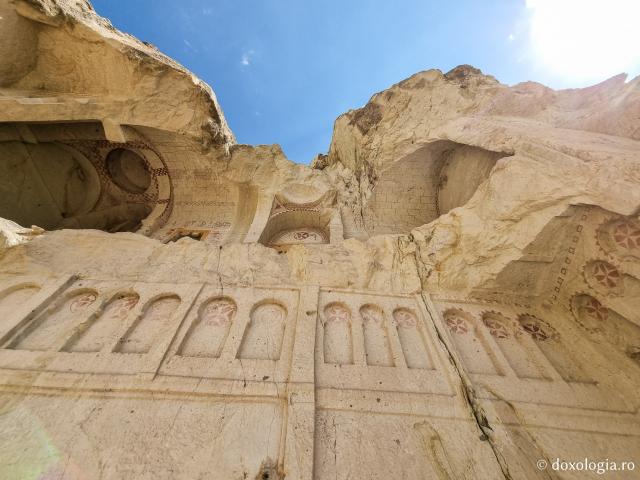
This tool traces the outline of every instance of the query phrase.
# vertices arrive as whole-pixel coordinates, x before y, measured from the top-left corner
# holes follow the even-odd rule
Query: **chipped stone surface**
[[[222,479],[589,478],[589,472],[558,472],[537,467],[538,460],[584,461],[640,462],[638,396],[640,381],[640,80],[620,76],[586,89],[555,91],[532,81],[510,87],[468,65],[421,72],[373,96],[366,106],[338,117],[328,153],[317,156],[311,167],[290,163],[278,145],[236,145],[211,88],[153,47],[116,30],[84,0],[16,0],[0,5],[5,28],[0,33],[0,434],[0,478],[218,478]],[[634,478],[636,471],[607,472],[607,478]]]

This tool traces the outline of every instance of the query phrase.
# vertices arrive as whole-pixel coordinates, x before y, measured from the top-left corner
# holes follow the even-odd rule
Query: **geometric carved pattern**
[[[270,240],[269,244],[274,246],[279,245],[308,244],[317,244],[328,243],[328,238],[325,232],[318,228],[308,227],[300,227],[288,230],[279,233]]]
[[[166,222],[173,208],[173,191],[169,182],[159,182],[158,177],[168,177],[168,169],[165,159],[149,142],[142,140],[131,140],[124,143],[114,143],[107,140],[66,140],[64,143],[84,154],[91,162],[105,186],[109,189],[116,185],[109,175],[106,160],[108,154],[115,149],[125,149],[136,152],[144,162],[146,170],[151,174],[151,184],[148,190],[142,193],[126,193],[129,204],[144,203],[156,206],[154,211],[147,217],[152,216],[157,219],[151,228],[156,229]]]
[[[461,335],[468,333],[469,329],[469,323],[470,319],[468,314],[456,309],[452,309],[454,310],[449,310],[444,314],[444,318],[449,330],[453,333]]]
[[[373,305],[365,305],[360,309],[360,313],[362,318],[365,323],[369,323],[382,324],[384,319],[383,318],[383,314],[381,310],[377,306]]]
[[[505,339],[509,338],[509,332],[507,326],[509,322],[504,316],[498,313],[494,312],[488,312],[482,315],[482,320],[484,324],[487,328],[492,336],[499,339]]]
[[[609,309],[603,306],[599,301],[592,297],[589,297],[584,303],[582,307],[582,311],[590,317],[601,322],[607,320],[609,313]]]
[[[406,309],[402,308],[401,309],[397,309],[393,312],[393,316],[396,324],[398,327],[409,328],[415,327],[418,323],[416,315],[412,312]]]
[[[629,250],[640,249],[640,224],[637,222],[632,222],[630,219],[617,224],[612,231],[613,240],[621,247]]]
[[[223,299],[216,299],[207,304],[202,312],[201,319],[202,321],[211,325],[219,326],[223,326],[231,322],[231,320],[237,309],[236,305],[231,300]]]
[[[536,341],[558,340],[559,335],[555,329],[541,319],[529,314],[524,314],[519,316],[519,321],[523,329]]]
[[[327,322],[349,322],[351,319],[351,315],[349,311],[344,307],[338,304],[330,304],[325,310],[325,317]]]
[[[75,298],[70,304],[69,309],[72,313],[76,313],[85,309],[90,305],[96,301],[98,295],[94,292],[87,292]]]
[[[590,333],[601,333],[611,326],[604,323],[609,319],[610,313],[609,309],[602,305],[598,300],[587,294],[575,294],[570,301],[570,308],[576,322],[586,331]]]
[[[621,274],[615,266],[603,261],[594,261],[591,266],[591,275],[595,280],[598,283],[606,288],[614,288],[619,285],[621,278]]]
[[[127,316],[128,312],[136,306],[139,300],[139,296],[135,295],[129,295],[121,297],[114,301],[117,302],[117,306],[116,310],[112,314],[112,318],[123,319]]]

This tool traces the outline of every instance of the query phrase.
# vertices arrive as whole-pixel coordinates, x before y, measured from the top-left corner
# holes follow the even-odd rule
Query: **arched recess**
[[[67,342],[63,349],[64,351],[75,352],[99,352],[104,348],[108,341],[113,340],[114,334],[122,329],[125,321],[128,319],[129,313],[139,302],[139,296],[135,293],[121,293],[116,295],[106,303],[103,309],[95,314],[86,321],[79,325]]]
[[[604,260],[593,260],[586,263],[584,269],[584,275],[586,283],[596,292],[601,295],[606,297],[609,305],[623,315],[640,323],[640,280],[631,275],[624,273],[614,265]]]
[[[125,129],[130,140],[123,143],[115,143],[105,140],[102,126],[97,123],[44,123],[40,124],[0,124],[0,217],[7,218],[25,226],[37,225],[48,230],[65,228],[78,229],[97,229],[110,232],[137,231],[148,234],[166,220],[171,208],[171,184],[166,166],[159,153],[132,129]]]
[[[258,304],[254,307],[250,315],[250,320],[246,327],[237,358],[242,359],[279,360],[281,354],[285,328],[285,322],[287,314],[286,308],[277,303],[270,301],[266,301]]]
[[[27,283],[25,284],[19,284],[6,289],[0,292],[0,324],[7,322],[15,311],[37,293],[41,290],[41,286],[33,283]]]
[[[414,152],[393,163],[379,173],[370,197],[364,206],[363,213],[365,228],[369,235],[408,233],[414,228],[429,223],[452,209],[466,204],[480,186],[488,177],[497,160],[507,154],[447,141],[438,141],[420,147]]]
[[[450,332],[456,347],[457,351],[461,357],[465,367],[470,373],[496,375],[501,374],[497,367],[497,363],[490,349],[482,337],[478,330],[472,315],[457,308],[452,308],[444,311],[443,318]]]
[[[558,331],[541,319],[529,314],[522,314],[518,316],[518,322],[522,328],[532,339],[549,362],[562,378],[567,381],[582,382],[591,382],[592,378],[588,375],[583,367],[569,350],[566,346]]]
[[[448,151],[443,154],[443,163],[440,169],[438,177],[437,199],[438,213],[442,215],[455,208],[465,205],[475,193],[478,188],[489,176],[498,159],[505,156],[503,153],[494,152],[467,145],[460,145]]]
[[[148,302],[145,306],[141,315],[136,319],[122,338],[120,339],[116,348],[116,352],[121,353],[129,353],[144,354],[149,352],[162,332],[167,328],[171,321],[174,313],[179,307],[181,300],[179,296],[170,294],[161,296]]]
[[[531,354],[531,347],[536,347],[527,342],[520,333],[520,328],[514,324],[512,320],[497,312],[484,312],[481,317],[484,325],[487,329],[509,364],[519,378],[544,378],[544,367],[536,362],[536,356]]]
[[[236,303],[230,297],[217,297],[204,302],[199,309],[197,317],[190,327],[178,351],[177,355],[192,357],[215,358],[219,357],[228,335],[237,310]]]
[[[14,349],[38,351],[55,350],[62,347],[63,340],[71,333],[74,326],[90,317],[89,309],[95,302],[98,296],[96,291],[84,289],[77,289],[66,294],[34,320],[9,343],[8,348]]]
[[[360,308],[359,312],[362,320],[366,361],[367,365],[376,366],[394,366],[394,362],[384,317],[384,313],[381,308],[376,305],[370,304],[366,304]]]
[[[299,244],[323,244],[330,243],[330,226],[333,214],[330,210],[293,210],[281,212],[271,216],[268,221],[259,239],[261,244],[280,250],[286,250],[289,246]]]
[[[630,358],[640,366],[640,327],[615,311],[606,307],[592,296],[585,294],[577,294],[571,298],[571,308],[573,316],[579,326],[589,334],[591,339],[597,343],[605,343]]]
[[[418,318],[414,312],[405,308],[399,308],[393,311],[393,317],[399,340],[407,367],[411,369],[433,369],[434,366],[426,346],[425,340],[420,328],[418,326]]]
[[[67,219],[86,214],[93,210],[101,193],[101,183],[97,172],[89,160],[79,152],[66,146],[52,142],[30,144],[16,141],[0,142],[0,216],[10,219],[24,226],[36,225],[49,230],[61,227]]]
[[[354,362],[353,348],[352,317],[350,310],[345,306],[339,303],[331,303],[325,307],[323,314],[323,347],[324,363],[328,364],[345,365],[352,365]]]

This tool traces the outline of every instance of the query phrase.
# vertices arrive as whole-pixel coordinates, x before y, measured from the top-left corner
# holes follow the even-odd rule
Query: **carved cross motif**
[[[614,229],[612,235],[615,242],[620,246],[627,249],[640,249],[640,225],[633,223],[628,220],[617,225]]]
[[[376,308],[372,306],[366,306],[361,309],[361,315],[364,322],[368,322],[380,324],[383,323],[383,318],[380,311]]]
[[[219,299],[211,302],[206,306],[202,313],[202,319],[209,324],[217,326],[222,326],[230,323],[233,316],[236,312],[236,307],[234,303],[228,300]]]
[[[506,326],[499,320],[495,318],[489,317],[484,317],[482,320],[484,324],[488,329],[491,335],[496,338],[503,339],[509,338],[509,333]]]
[[[521,318],[521,324],[524,331],[530,334],[534,341],[538,341],[557,340],[559,335],[552,327],[536,317],[529,315],[523,315]]]
[[[139,300],[138,296],[126,296],[115,300],[115,308],[112,314],[111,314],[114,318],[121,319],[125,318],[129,311],[135,307]]]
[[[607,288],[614,288],[618,286],[621,278],[620,272],[617,269],[617,268],[610,264],[602,261],[594,262],[593,269],[593,276],[596,281],[603,286]]]
[[[402,309],[400,310],[396,310],[393,315],[396,322],[398,326],[407,328],[411,328],[417,326],[417,319],[415,315],[411,312],[407,310]]]
[[[85,293],[80,295],[73,300],[69,308],[72,313],[77,313],[75,312],[81,311],[85,309],[90,305],[97,299],[97,295],[94,293],[88,292],[90,293]]]
[[[466,320],[459,315],[455,313],[451,313],[446,316],[445,320],[448,327],[451,332],[457,334],[462,335],[468,333],[469,329],[468,325]]]
[[[343,307],[339,305],[333,305],[328,307],[325,312],[326,318],[328,322],[348,322],[350,319],[350,315],[348,311]]]
[[[582,309],[586,314],[592,318],[596,319],[601,322],[607,320],[609,314],[609,310],[605,307],[597,300],[593,298],[589,298],[584,304]]]

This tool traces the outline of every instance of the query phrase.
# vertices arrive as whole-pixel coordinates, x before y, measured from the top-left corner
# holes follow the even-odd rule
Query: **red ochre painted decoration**
[[[620,246],[627,249],[640,249],[640,225],[634,224],[630,222],[624,222],[617,224],[612,233],[612,236],[615,242]]]
[[[592,275],[597,282],[605,287],[610,288],[614,288],[618,286],[621,278],[620,272],[614,266],[607,263],[599,261],[593,265],[593,271]]]

